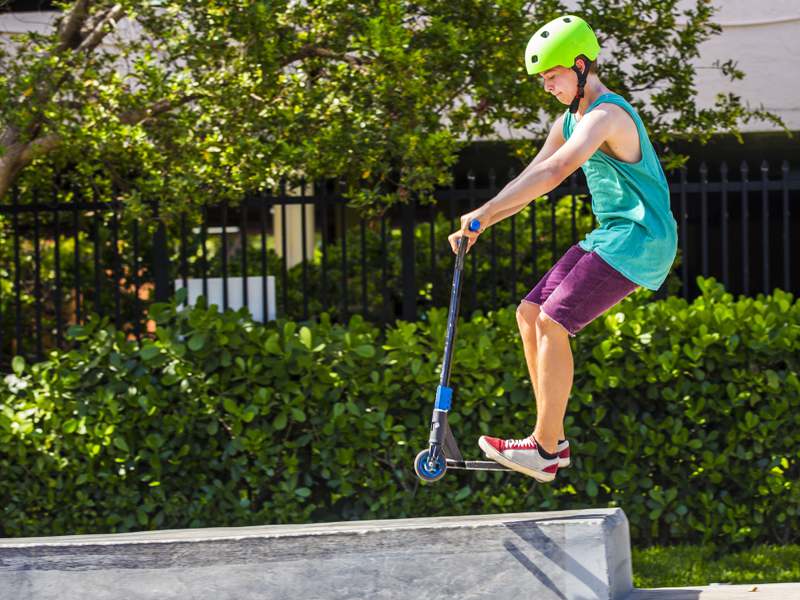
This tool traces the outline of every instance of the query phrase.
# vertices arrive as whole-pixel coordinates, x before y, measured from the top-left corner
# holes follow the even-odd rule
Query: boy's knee
[[[541,331],[546,333],[555,332],[567,334],[567,332],[563,325],[554,320],[544,313],[540,311],[536,319],[536,327]]]
[[[523,301],[519,303],[516,312],[516,316],[519,327],[533,329],[535,326],[540,313],[540,307],[536,304],[529,302]]]

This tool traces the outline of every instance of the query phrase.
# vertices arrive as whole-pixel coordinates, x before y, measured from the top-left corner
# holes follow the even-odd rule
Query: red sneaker
[[[553,480],[559,467],[559,459],[558,455],[552,459],[545,459],[540,454],[535,440],[532,435],[523,439],[511,439],[505,440],[487,436],[480,436],[478,444],[487,457],[513,470],[528,475],[541,482],[549,482]]]

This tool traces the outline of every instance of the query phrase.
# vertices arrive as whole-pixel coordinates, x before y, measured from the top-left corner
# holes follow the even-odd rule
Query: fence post
[[[415,259],[414,236],[415,216],[414,197],[412,193],[402,207],[401,240],[401,277],[403,293],[402,308],[403,320],[412,322],[417,320],[417,307],[416,302],[417,292],[415,274]]]
[[[164,223],[160,219],[158,212],[158,205],[154,206],[154,216],[157,223],[157,227],[153,237],[152,258],[152,264],[155,292],[154,294],[156,302],[167,302],[172,294],[170,278],[170,261],[167,247],[166,230]]]

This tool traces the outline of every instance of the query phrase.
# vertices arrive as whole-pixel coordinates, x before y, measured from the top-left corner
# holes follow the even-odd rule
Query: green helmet
[[[546,71],[557,66],[572,68],[575,60],[579,55],[583,55],[591,61],[596,60],[600,47],[592,28],[582,18],[571,15],[564,15],[549,22],[534,33],[527,45],[525,53],[525,63],[528,74],[533,75]]]

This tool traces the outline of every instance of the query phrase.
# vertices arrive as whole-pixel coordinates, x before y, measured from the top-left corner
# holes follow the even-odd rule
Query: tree
[[[538,80],[525,75],[522,54],[529,35],[542,23],[567,11],[560,1],[341,0],[182,0],[138,1],[78,0],[56,3],[63,10],[48,34],[20,34],[0,52],[0,199],[15,182],[23,191],[52,182],[56,170],[65,170],[70,186],[85,193],[114,194],[126,201],[160,198],[163,206],[186,207],[187,199],[226,198],[234,201],[247,192],[274,188],[282,177],[336,177],[345,181],[354,205],[375,210],[446,183],[459,149],[477,137],[492,138],[499,123],[540,136],[562,107],[546,97]],[[600,71],[608,85],[621,93],[649,90],[649,102],[635,101],[653,137],[664,145],[676,138],[704,140],[717,131],[738,134],[739,125],[751,119],[779,120],[761,109],[750,109],[733,93],[721,94],[714,108],[698,110],[693,101],[698,44],[721,31],[713,22],[714,7],[706,0],[681,10],[679,0],[593,0],[579,2],[578,10],[598,32],[602,46]],[[533,139],[512,142],[524,163],[531,159],[537,145]],[[743,76],[733,61],[714,65],[734,82]]]

